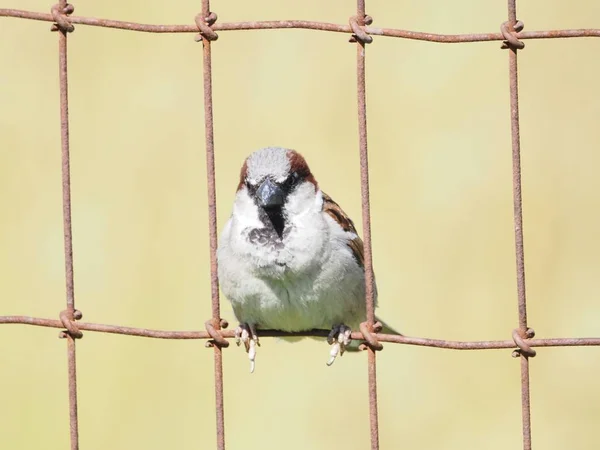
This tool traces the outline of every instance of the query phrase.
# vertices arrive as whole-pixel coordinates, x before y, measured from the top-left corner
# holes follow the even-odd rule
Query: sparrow
[[[266,329],[294,332],[322,329],[331,330],[327,340],[331,347],[327,364],[331,365],[349,347],[351,330],[366,320],[364,254],[362,241],[357,232],[353,222],[333,199],[323,192],[302,155],[294,150],[277,147],[268,147],[256,151],[247,157],[242,167],[232,212],[220,236],[217,254],[220,285],[223,293],[231,303],[236,318],[240,324],[235,331],[236,343],[243,343],[250,360],[250,372],[254,371],[256,351],[259,342],[257,330]]]

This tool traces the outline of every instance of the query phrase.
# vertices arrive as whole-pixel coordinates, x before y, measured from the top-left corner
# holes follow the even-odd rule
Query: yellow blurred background
[[[508,339],[517,321],[513,226],[507,54],[498,43],[440,44],[376,37],[367,50],[368,113],[374,256],[381,316],[407,335],[460,340]],[[201,47],[190,34],[156,35],[79,26],[69,38],[73,221],[76,303],[86,321],[173,330],[198,330],[210,316]],[[600,39],[527,41],[519,59],[525,240],[529,321],[539,337],[600,336],[599,151]],[[219,227],[229,216],[241,163],[252,150],[269,145],[292,147],[304,154],[321,185],[357,222],[361,223],[354,48],[347,35],[312,31],[222,32],[214,47],[214,103]],[[61,202],[57,43],[49,23],[0,18],[0,314],[56,318],[65,305]],[[207,449],[215,447],[212,354],[200,341],[164,341],[87,332],[77,345],[81,449]],[[263,338],[254,375],[249,373],[247,355],[233,345],[224,352],[226,437],[229,449],[363,449],[369,446],[366,354],[346,355],[329,369],[325,364],[329,350],[323,342],[306,340],[293,344]],[[521,447],[520,364],[505,350],[463,352],[387,344],[377,361],[382,449],[517,449]],[[55,329],[2,325],[0,329],[0,447],[4,449],[63,449],[68,447],[66,347]],[[531,363],[533,445],[538,449],[596,449],[600,447],[600,348],[596,348],[541,349]],[[444,33],[495,32],[506,18],[505,1],[368,1],[367,10],[378,26]],[[355,11],[354,1],[214,1],[212,7],[220,21],[302,19],[344,23]],[[190,23],[200,10],[199,0],[105,2],[75,3],[76,14],[149,23]],[[529,30],[600,27],[600,4],[594,0],[574,2],[532,0],[518,3],[518,16]],[[49,12],[50,3],[39,0],[2,0],[1,6]],[[223,297],[223,316],[233,323],[232,309]]]

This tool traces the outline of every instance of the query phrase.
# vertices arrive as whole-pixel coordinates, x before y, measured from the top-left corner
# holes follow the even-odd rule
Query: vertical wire
[[[368,160],[367,133],[366,102],[365,61],[365,43],[358,39],[356,41],[357,55],[357,88],[358,110],[359,140],[361,180],[362,215],[364,244],[365,293],[366,297],[366,315],[368,327],[372,329],[375,319],[374,308],[374,279],[372,263],[372,250],[370,208]],[[376,358],[375,349],[368,347],[368,379],[371,450],[379,450],[378,410],[377,397]],[[357,0],[357,21],[359,26],[365,26],[365,0]]]
[[[512,153],[514,222],[516,267],[518,299],[519,332],[522,337],[527,336],[527,320],[524,251],[523,224],[521,172],[519,107],[518,94],[518,79],[517,48],[508,45],[510,90],[511,122]],[[531,450],[530,386],[529,373],[529,361],[527,353],[520,352],[521,376],[521,391],[523,435],[523,450]],[[513,31],[516,21],[516,0],[508,0],[508,28]]]
[[[60,94],[61,149],[62,169],[62,189],[63,223],[65,268],[67,316],[73,321],[75,311],[74,286],[73,248],[72,241],[71,196],[70,160],[68,105],[68,82],[67,59],[67,31],[62,29],[58,28],[59,44],[59,72]],[[76,364],[76,347],[75,338],[69,333],[64,333],[67,340],[69,409],[71,450],[78,450],[79,445]],[[58,5],[62,13],[67,5],[67,0],[59,0]]]
[[[220,311],[218,277],[216,253],[217,249],[217,223],[216,200],[213,114],[211,40],[203,38],[203,74],[205,121],[205,141],[206,153],[208,200],[211,284],[212,313],[213,325],[215,329],[220,330]],[[218,450],[225,450],[224,413],[222,348],[216,343],[213,347],[214,355],[214,369],[217,446]],[[204,19],[210,15],[210,0],[202,0],[202,13]]]

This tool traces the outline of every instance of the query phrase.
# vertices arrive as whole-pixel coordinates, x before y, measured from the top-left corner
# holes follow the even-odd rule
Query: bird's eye
[[[250,193],[254,193],[256,191],[257,187],[258,186],[252,183],[247,179],[246,178],[245,184],[247,188]]]
[[[299,174],[297,172],[293,172],[286,178],[284,182],[281,183],[283,189],[289,192],[289,191],[295,187],[298,182],[300,178]]]
[[[300,178],[300,174],[299,176],[298,172],[294,171],[288,178],[287,180],[286,180],[288,184],[292,186],[296,184],[299,180]]]

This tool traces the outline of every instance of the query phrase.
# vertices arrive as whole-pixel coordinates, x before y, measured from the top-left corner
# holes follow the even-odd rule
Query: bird
[[[255,151],[246,158],[241,169],[232,212],[220,235],[217,252],[218,272],[221,290],[230,302],[239,325],[234,332],[237,345],[243,344],[250,360],[250,372],[254,371],[260,329],[278,330],[286,332],[298,332],[320,329],[330,330],[327,341],[331,345],[327,365],[330,365],[350,347],[350,332],[366,319],[364,247],[353,222],[337,203],[323,191],[302,155],[294,150],[278,147],[267,147]],[[398,333],[388,327],[388,332]]]

